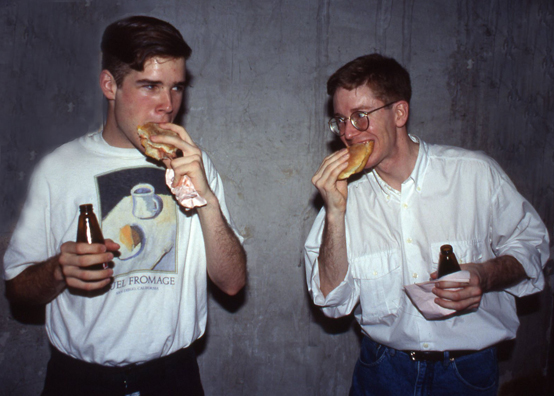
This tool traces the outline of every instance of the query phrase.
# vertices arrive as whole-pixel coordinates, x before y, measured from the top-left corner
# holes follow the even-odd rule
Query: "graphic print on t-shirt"
[[[154,168],[143,167],[126,169],[108,173],[96,177],[98,189],[100,206],[98,214],[101,218],[103,237],[111,239],[120,245],[120,256],[114,259],[114,276],[124,275],[136,271],[153,271],[176,272],[175,244],[176,240],[176,207],[174,199],[165,183],[165,171]]]

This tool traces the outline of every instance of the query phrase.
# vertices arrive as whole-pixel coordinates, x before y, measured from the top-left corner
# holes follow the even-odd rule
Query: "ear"
[[[100,77],[100,87],[105,97],[109,100],[114,100],[117,89],[117,84],[112,74],[107,70],[102,70]]]
[[[396,125],[399,129],[405,126],[408,120],[409,114],[409,106],[408,102],[402,100],[396,103],[394,111],[395,113],[395,119]]]

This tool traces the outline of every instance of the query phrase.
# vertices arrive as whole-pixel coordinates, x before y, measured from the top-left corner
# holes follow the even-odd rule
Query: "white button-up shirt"
[[[507,176],[495,161],[480,152],[473,152],[459,148],[427,144],[412,137],[421,144],[416,164],[410,177],[402,184],[400,192],[387,185],[374,170],[349,184],[346,217],[346,241],[349,266],[347,274],[341,284],[325,297],[320,290],[318,259],[325,218],[324,208],[318,215],[305,244],[305,258],[308,288],[315,304],[329,317],[340,317],[353,312],[364,333],[378,342],[397,349],[436,350],[482,349],[501,341],[515,337],[519,322],[516,312],[514,296],[523,296],[540,291],[544,285],[542,270],[549,256],[548,232],[534,208],[518,192]],[[403,289],[404,285],[426,281],[437,268],[440,248],[444,244],[450,244],[460,263],[480,263],[498,256],[511,255],[522,264],[529,279],[503,291],[485,293],[478,310],[441,320],[428,321],[414,306]]]

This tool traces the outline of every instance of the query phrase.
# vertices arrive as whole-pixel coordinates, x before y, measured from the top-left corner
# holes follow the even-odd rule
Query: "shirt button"
[[[412,243],[412,238],[407,238],[406,242],[410,244]]]
[[[373,271],[373,275],[376,276],[378,275],[378,272],[377,271]]]
[[[423,348],[427,349],[429,346],[429,344],[428,343],[424,343],[423,346]]]
[[[412,277],[415,278],[419,277],[418,276],[418,274],[417,273],[413,273]]]
[[[404,202],[402,206],[404,209],[408,208],[408,205],[405,203]]]
[[[421,191],[421,187],[417,187],[417,191]]]

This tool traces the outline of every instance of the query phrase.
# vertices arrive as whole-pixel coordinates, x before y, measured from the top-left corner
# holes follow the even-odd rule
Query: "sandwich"
[[[374,141],[365,141],[367,142],[352,145],[348,147],[348,149],[350,156],[348,160],[348,164],[347,168],[340,173],[337,180],[343,180],[349,178],[350,176],[363,170],[373,150],[374,145]]]
[[[162,135],[180,137],[177,133],[170,130],[161,129],[158,124],[152,123],[147,123],[137,127],[137,130],[141,144],[145,149],[145,154],[150,157],[157,160],[170,159],[176,158],[178,149],[172,145],[159,143],[155,143],[150,140],[150,136]]]

